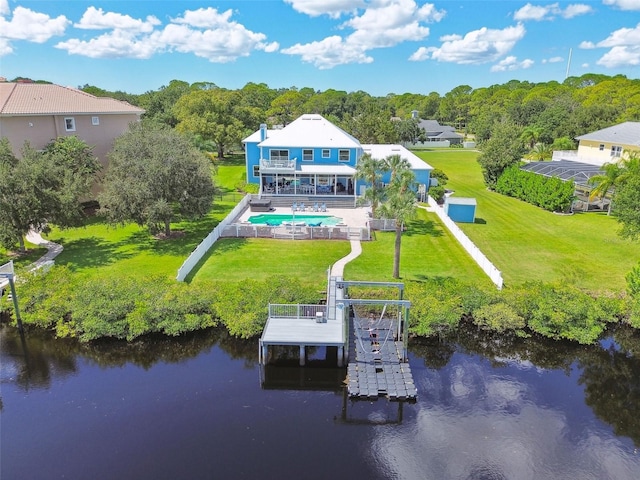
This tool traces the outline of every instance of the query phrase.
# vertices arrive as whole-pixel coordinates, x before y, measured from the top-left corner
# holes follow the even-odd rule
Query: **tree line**
[[[577,77],[569,77],[562,83],[555,81],[536,83],[516,80],[477,89],[462,84],[443,95],[433,91],[428,94],[404,93],[375,97],[363,91],[348,92],[332,89],[321,91],[309,87],[271,88],[267,84],[250,82],[239,89],[227,89],[210,82],[188,83],[177,79],[156,90],[137,95],[119,91],[111,92],[88,84],[79,88],[96,96],[108,96],[127,101],[146,110],[144,117],[199,134],[216,142],[219,148],[238,145],[242,137],[256,131],[261,123],[285,126],[303,113],[319,113],[366,143],[394,143],[414,140],[418,133],[411,119],[412,111],[417,111],[420,118],[437,120],[442,124],[451,125],[481,142],[491,138],[497,122],[507,121],[526,131],[525,140],[532,151],[537,143],[549,145],[562,138],[572,141],[576,136],[621,122],[640,120],[640,80],[620,75],[585,74]]]

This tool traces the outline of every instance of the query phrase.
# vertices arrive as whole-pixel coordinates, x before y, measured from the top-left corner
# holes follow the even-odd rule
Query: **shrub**
[[[540,207],[546,210],[555,212],[568,210],[573,202],[575,187],[573,181],[565,182],[556,177],[546,177],[530,172],[521,170],[519,167],[514,165],[506,169],[500,176],[496,184],[496,191],[501,194],[511,196]]]
[[[640,262],[625,276],[627,283],[627,290],[630,295],[635,298],[640,297]]]
[[[513,307],[505,303],[501,302],[479,307],[473,313],[473,323],[483,329],[501,332],[508,330],[522,330],[526,325],[524,318],[517,313]]]

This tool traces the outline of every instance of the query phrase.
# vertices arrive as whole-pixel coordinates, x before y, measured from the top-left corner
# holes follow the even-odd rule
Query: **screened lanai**
[[[576,192],[576,202],[574,202],[574,208],[580,209],[586,211],[592,207],[603,209],[609,204],[609,199],[605,198],[594,201],[589,197],[593,186],[588,183],[591,177],[602,174],[601,166],[592,164],[566,160],[553,161],[540,161],[530,162],[521,167],[521,169],[545,176],[550,177],[556,177],[564,181],[574,181]]]

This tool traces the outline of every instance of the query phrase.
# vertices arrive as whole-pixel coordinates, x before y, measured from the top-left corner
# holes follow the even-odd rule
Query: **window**
[[[270,150],[270,160],[275,161],[288,161],[289,159],[289,154],[288,150]]]
[[[611,157],[621,157],[622,151],[622,147],[620,146],[615,146],[615,145],[611,147]]]
[[[302,157],[303,161],[313,161],[313,150],[309,149],[303,149],[302,152]]]
[[[322,158],[330,158],[330,150],[328,149],[323,149],[322,152]]]
[[[604,151],[605,146],[604,144],[600,144],[599,147],[599,151]]]
[[[338,160],[342,162],[348,162],[350,159],[350,154],[349,150],[339,150],[339,156]]]
[[[99,121],[99,117],[95,116],[93,116],[92,119],[92,125],[94,126],[98,126],[100,122]]]
[[[260,166],[258,165],[254,165],[253,168],[253,177],[259,177],[260,173]]]
[[[66,117],[68,118],[64,118],[65,126],[66,131],[71,132],[76,130],[75,123],[75,119],[72,117]]]

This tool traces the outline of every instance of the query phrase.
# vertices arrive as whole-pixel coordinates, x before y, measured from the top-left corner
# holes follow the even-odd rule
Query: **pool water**
[[[254,215],[249,217],[248,220],[251,224],[265,224],[275,226],[280,225],[284,222],[288,222],[303,223],[307,225],[320,226],[318,225],[331,226],[341,223],[344,219],[330,215],[311,215],[303,213],[294,215],[288,214],[268,214]]]

